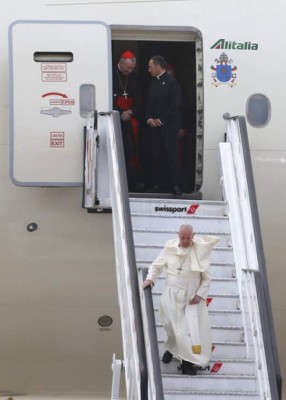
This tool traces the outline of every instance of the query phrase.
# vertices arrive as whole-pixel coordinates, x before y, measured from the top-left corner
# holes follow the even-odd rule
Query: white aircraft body
[[[137,75],[147,81],[148,57],[160,53],[174,66],[178,80],[191,97],[192,103],[190,114],[193,118],[195,134],[192,172],[188,182],[186,196],[199,192],[205,200],[221,200],[218,143],[224,141],[226,122],[223,116],[246,116],[271,297],[282,375],[286,379],[286,347],[284,338],[286,329],[285,266],[285,216],[286,146],[283,96],[286,91],[286,84],[282,75],[286,61],[283,49],[286,6],[283,0],[267,1],[157,0],[2,0],[0,18],[0,105],[1,220],[0,317],[0,398],[25,394],[25,398],[51,398],[64,397],[105,399],[110,398],[112,376],[111,365],[113,353],[123,359],[120,316],[117,295],[113,238],[112,215],[105,213],[87,213],[82,206],[82,157],[81,136],[86,119],[82,117],[78,126],[73,119],[78,90],[72,86],[80,69],[85,71],[85,80],[77,85],[89,84],[96,71],[95,108],[100,112],[112,111],[112,65],[116,56],[125,49],[133,51],[137,58]],[[73,71],[71,60],[60,71],[40,70],[37,56],[54,52],[62,52],[63,57],[72,53],[76,67]],[[41,135],[44,116],[48,124],[58,119],[60,126],[56,129],[48,127],[48,136]],[[69,124],[79,131],[69,153]],[[35,57],[23,62],[28,51]],[[34,112],[41,109],[41,117]]]

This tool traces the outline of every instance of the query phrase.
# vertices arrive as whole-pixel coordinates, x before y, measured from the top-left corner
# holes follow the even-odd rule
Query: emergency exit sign
[[[50,147],[53,148],[63,148],[64,146],[64,132],[50,132]]]

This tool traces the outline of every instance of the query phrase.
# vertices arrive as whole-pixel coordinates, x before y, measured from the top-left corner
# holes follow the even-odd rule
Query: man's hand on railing
[[[144,289],[148,287],[152,287],[151,288],[154,286],[154,282],[151,280],[146,279],[143,283],[142,285],[142,289]]]

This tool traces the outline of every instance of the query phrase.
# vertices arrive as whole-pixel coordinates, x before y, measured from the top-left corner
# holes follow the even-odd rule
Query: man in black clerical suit
[[[127,50],[120,54],[119,60],[114,69],[113,74],[113,109],[119,111],[120,115],[124,150],[128,185],[129,191],[133,191],[138,185],[139,162],[138,149],[138,136],[139,124],[138,119],[141,103],[141,97],[140,88],[136,77],[133,71],[136,65],[136,60],[135,56],[132,52]]]
[[[178,157],[178,134],[180,127],[180,109],[181,93],[179,84],[175,78],[166,72],[167,61],[160,55],[156,55],[150,59],[148,68],[153,79],[150,86],[146,104],[146,111],[147,123],[151,132],[150,137],[152,150],[153,172],[153,187],[149,192],[163,192],[164,188],[169,186],[171,180],[172,189],[174,194],[178,195],[182,194],[181,188],[182,182],[182,175],[181,166]]]

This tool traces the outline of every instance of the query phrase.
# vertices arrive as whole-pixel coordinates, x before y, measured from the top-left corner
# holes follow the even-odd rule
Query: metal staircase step
[[[212,324],[222,326],[220,325],[225,325],[237,327],[242,327],[242,315],[240,310],[215,310],[211,309],[213,310],[209,310],[209,315],[211,323]]]
[[[211,290],[213,294],[222,294],[220,293],[227,294],[238,294],[237,278],[216,278],[216,277],[211,279],[211,286],[210,290]]]
[[[240,340],[243,344],[245,335],[244,334],[244,330],[242,326],[217,326],[211,325],[212,333],[212,337],[214,341],[223,341],[229,342],[227,341],[234,342],[239,342]]]
[[[246,358],[246,345],[245,343],[241,341],[237,342],[214,341],[213,342],[213,352],[212,350],[213,357],[220,358],[236,358],[234,357],[242,358]]]
[[[244,331],[242,326],[217,326],[211,325],[212,333],[212,340],[216,342],[216,341],[235,342],[244,342]],[[156,329],[158,340],[166,340],[166,336],[165,331],[162,325],[160,324],[156,324]]]
[[[213,293],[208,296],[208,302],[209,302],[208,306],[209,310],[216,309],[231,310],[240,309],[240,303],[238,294],[215,294]],[[153,303],[154,307],[159,307],[160,302],[160,298],[162,293],[154,288],[152,293]]]
[[[235,400],[233,399],[242,400],[260,400],[257,392],[232,391],[222,391],[218,390],[214,391],[209,391],[201,389],[196,391],[192,390],[188,391],[180,390],[169,390],[164,392],[164,400],[185,400],[189,399],[194,400]]]
[[[211,283],[211,290],[213,294],[218,294],[222,293],[227,294],[238,294],[238,291],[237,282],[236,278],[212,278]],[[157,292],[162,292],[164,288],[165,284],[165,277],[161,276],[160,276],[157,281],[155,285],[153,290]]]
[[[234,375],[241,375],[242,373],[246,375],[254,375],[254,361],[250,359],[222,359],[217,359],[211,358],[209,365],[197,371],[198,375],[204,374],[205,375],[227,375],[225,374]],[[161,362],[161,369],[162,373],[181,374],[180,367],[180,362],[175,358],[168,364]],[[162,353],[161,359],[163,355]]]
[[[163,380],[163,386],[164,390],[172,390],[176,389],[185,390],[200,390],[203,388],[206,390],[214,390],[227,391],[231,389],[231,391],[237,391],[242,390],[248,392],[256,392],[256,381],[254,375],[205,375],[187,376],[180,374],[162,374]]]
[[[209,231],[211,226],[212,231],[220,232],[222,233],[229,232],[229,221],[228,217],[215,216],[211,217],[196,216],[182,215],[170,219],[170,216],[160,215],[156,215],[145,213],[133,213],[132,216],[132,225],[133,229],[149,229],[151,230],[158,229],[158,227],[163,230],[177,230],[181,224],[189,224],[193,225],[195,231]]]
[[[155,245],[161,245],[174,238],[178,236],[178,228],[170,230],[154,229],[153,230],[147,229],[133,229],[133,235],[135,243],[143,243],[150,246]],[[224,247],[231,247],[231,243],[230,236],[229,232],[223,232],[209,231],[211,230],[205,231],[200,231],[196,230],[196,234],[201,235],[213,235],[218,236],[219,240],[219,246]]]
[[[240,302],[238,293],[234,294],[220,294],[210,293],[208,296],[208,308],[209,310],[214,309],[233,310],[235,309],[240,310]],[[154,295],[152,299],[155,299]],[[157,300],[157,296],[156,296],[156,302]]]
[[[235,267],[233,263],[224,263],[222,262],[218,263],[211,263],[209,269],[211,277],[216,278],[214,277],[235,278],[236,276],[236,272]],[[149,267],[152,262],[150,259],[150,261],[146,260],[138,260],[137,263],[137,269],[144,269],[148,270]],[[164,272],[162,272],[162,276],[164,276]]]
[[[230,326],[236,328],[242,328],[242,318],[241,311],[239,310],[209,310],[209,314],[210,322],[212,325],[220,327],[221,326]],[[160,324],[159,307],[154,307],[154,309],[155,319],[156,323]]]
[[[136,260],[148,259],[154,261],[160,253],[164,247],[163,245],[156,245],[150,246],[143,244],[135,244],[135,252]],[[217,263],[221,262],[228,263],[234,263],[232,248],[228,247],[214,247],[210,257],[210,263]]]
[[[236,276],[236,272],[235,267],[233,263],[224,263],[220,262],[222,263],[214,263],[210,265],[210,273],[211,277],[215,278],[216,277],[235,278]]]
[[[213,345],[212,357],[219,358],[238,358],[243,359],[241,358],[246,358],[246,347],[245,343],[241,342],[229,342],[219,341],[215,341],[214,340]],[[163,354],[165,350],[164,344],[164,340],[158,340],[159,354]]]

